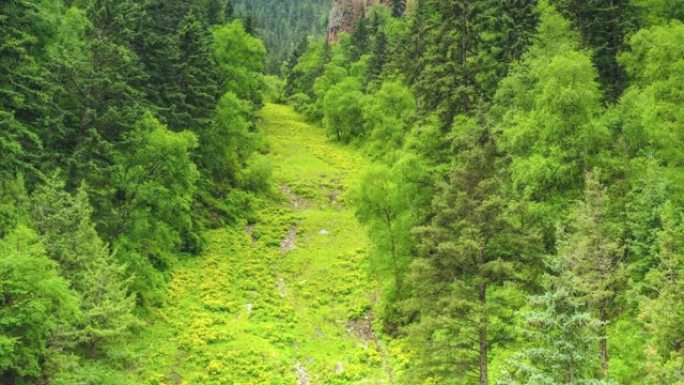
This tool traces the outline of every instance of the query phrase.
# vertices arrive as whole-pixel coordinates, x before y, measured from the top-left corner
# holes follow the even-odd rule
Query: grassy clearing
[[[262,111],[262,128],[268,135],[274,167],[274,178],[282,199],[264,201],[259,210],[256,223],[213,231],[209,234],[210,244],[203,256],[189,261],[177,269],[169,286],[168,304],[155,314],[156,321],[140,335],[134,347],[140,359],[136,370],[143,384],[302,384],[388,384],[383,360],[372,332],[370,314],[372,290],[366,272],[366,257],[369,244],[364,230],[355,219],[351,208],[344,206],[345,191],[354,184],[368,162],[352,149],[328,142],[322,129],[308,125],[288,107],[268,104]]]

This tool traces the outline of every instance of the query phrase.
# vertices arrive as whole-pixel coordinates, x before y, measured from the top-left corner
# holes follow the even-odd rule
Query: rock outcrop
[[[333,0],[331,10],[329,16],[329,20],[327,38],[329,43],[337,42],[340,34],[344,32],[349,32],[352,28],[355,20],[363,14],[372,4],[379,3],[384,4],[388,2],[388,0]]]

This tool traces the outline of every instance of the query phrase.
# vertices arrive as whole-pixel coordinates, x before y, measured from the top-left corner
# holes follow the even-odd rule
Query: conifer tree
[[[494,93],[497,83],[497,77],[505,73],[508,63],[504,58],[515,58],[523,52],[530,35],[524,28],[534,24],[535,15],[533,7],[528,4],[520,7],[508,6],[508,2],[492,1],[452,0],[443,1],[421,0],[418,5],[412,28],[416,36],[413,42],[417,63],[411,72],[416,76],[412,80],[416,94],[428,111],[438,111],[446,129],[457,114],[477,111],[488,103]]]
[[[179,76],[180,85],[183,96],[183,103],[177,106],[177,121],[174,126],[193,130],[209,123],[222,90],[225,85],[219,83],[220,74],[212,56],[212,36],[207,26],[203,24],[198,14],[199,11],[193,9],[184,18],[179,28],[179,45],[180,55]]]
[[[58,263],[62,276],[71,282],[71,286],[81,297],[81,319],[73,326],[75,330],[60,337],[67,345],[72,342],[84,347],[88,356],[93,356],[102,349],[102,345],[122,337],[136,320],[133,311],[135,304],[134,297],[128,294],[128,279],[125,278],[123,266],[115,264],[108,247],[100,238],[91,220],[92,210],[88,198],[85,185],[81,185],[75,196],[64,191],[64,183],[55,176],[32,195],[31,216],[45,243],[47,255]]]
[[[56,113],[51,95],[55,90],[56,86],[49,77],[45,67],[47,48],[56,30],[55,23],[49,17],[49,11],[59,11],[59,3],[55,1],[47,1],[41,4],[26,0],[3,2],[0,6],[0,72],[0,139],[0,177],[12,179],[19,170],[32,179],[38,172],[38,154],[42,149],[41,135],[49,131],[50,127],[55,128],[60,127],[59,117]]]
[[[414,375],[418,378],[431,378],[435,383],[453,384],[476,382],[482,385],[489,384],[489,353],[496,341],[507,333],[493,322],[493,317],[503,317],[507,314],[505,302],[497,299],[496,288],[522,279],[525,261],[534,262],[534,240],[521,224],[515,204],[506,200],[502,194],[501,185],[505,175],[497,163],[497,148],[491,131],[466,118],[460,118],[453,124],[457,161],[436,194],[432,207],[433,217],[428,226],[418,228],[415,233],[421,241],[418,247],[419,256],[414,265],[413,281],[417,283],[414,295],[419,322],[409,327],[409,335],[421,349]]]
[[[380,78],[383,72],[383,69],[387,61],[387,38],[385,32],[380,30],[376,33],[368,65],[367,76],[369,82],[377,82]]]
[[[656,264],[645,277],[647,295],[643,297],[640,305],[641,318],[644,322],[650,337],[647,346],[648,367],[648,383],[665,383],[678,384],[684,382],[684,309],[681,305],[684,301],[684,242],[684,223],[681,210],[668,201],[661,209],[662,228],[657,234],[657,251]]]
[[[353,28],[350,36],[351,40],[350,55],[349,59],[353,62],[359,60],[363,55],[367,53],[370,47],[370,34],[368,25],[368,21],[365,14],[365,9],[362,9],[359,17],[355,20]]]
[[[624,251],[619,242],[619,234],[609,216],[607,192],[598,179],[598,171],[593,171],[587,175],[584,199],[577,206],[571,216],[571,227],[568,242],[571,246],[562,256],[565,260],[573,281],[579,300],[586,304],[586,308],[601,324],[598,335],[600,366],[603,378],[608,379],[609,357],[607,338],[607,324],[619,314],[619,295],[625,284]]]
[[[285,69],[284,67],[283,73],[286,78],[285,95],[290,96],[294,95],[296,90],[296,81],[298,74],[295,70],[295,68],[298,64],[301,57],[308,49],[308,38],[304,37],[298,44],[292,52],[291,55],[285,64]]]
[[[580,383],[589,383],[599,385],[608,384],[598,380],[596,375],[597,335],[602,326],[600,321],[588,311],[586,304],[580,297],[574,286],[574,277],[568,270],[567,262],[563,257],[549,256],[546,261],[549,274],[545,278],[544,293],[531,297],[529,301],[532,310],[526,315],[523,336],[529,343],[525,349],[508,362],[507,368],[503,371],[500,383],[504,385],[530,385],[541,384],[574,385]],[[573,246],[569,243],[561,245],[561,254]]]

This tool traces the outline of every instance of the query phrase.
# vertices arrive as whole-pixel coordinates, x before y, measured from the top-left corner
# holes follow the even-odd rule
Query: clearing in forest
[[[357,180],[367,163],[359,151],[333,143],[326,138],[323,129],[309,125],[288,106],[266,105],[261,114],[261,127],[267,134],[274,168],[275,194],[282,198],[263,200],[254,224],[219,229],[208,233],[209,244],[202,256],[185,262],[177,268],[169,285],[168,304],[157,311],[155,324],[147,328],[140,337],[136,350],[141,358],[137,370],[144,384],[200,384],[204,385],[245,384],[326,384],[388,384],[384,360],[373,332],[371,310],[372,288],[366,270],[366,255],[369,244],[364,230],[355,219],[352,208],[345,205],[345,193]]]

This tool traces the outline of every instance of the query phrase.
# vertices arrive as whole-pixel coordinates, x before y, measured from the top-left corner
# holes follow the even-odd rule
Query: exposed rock
[[[288,231],[286,237],[281,241],[280,248],[280,252],[285,253],[293,250],[296,248],[296,244],[297,226],[292,226]]]
[[[288,291],[287,286],[285,282],[283,277],[279,277],[277,280],[277,290],[281,298],[285,298],[287,295]]]
[[[362,341],[367,342],[376,340],[376,336],[373,329],[373,314],[369,311],[364,317],[359,319],[351,320],[347,323],[347,331],[357,337]]]
[[[252,243],[253,248],[256,244],[257,240],[254,234],[254,231],[256,224],[248,224],[245,228],[245,232],[250,238],[252,242]]]
[[[319,235],[329,235],[329,231],[325,230],[326,229],[322,229],[319,231]]]
[[[298,379],[297,381],[297,385],[310,385],[310,378],[306,369],[301,363],[302,362],[298,362],[295,364],[295,368],[297,375]]]
[[[329,16],[329,21],[327,39],[329,43],[337,42],[340,33],[351,31],[355,20],[362,15],[372,4],[379,3],[385,4],[389,2],[389,0],[333,0],[331,10]]]
[[[291,205],[294,210],[303,210],[307,209],[309,204],[307,200],[302,198],[295,193],[287,184],[281,184],[280,189],[281,193],[288,199]]]

